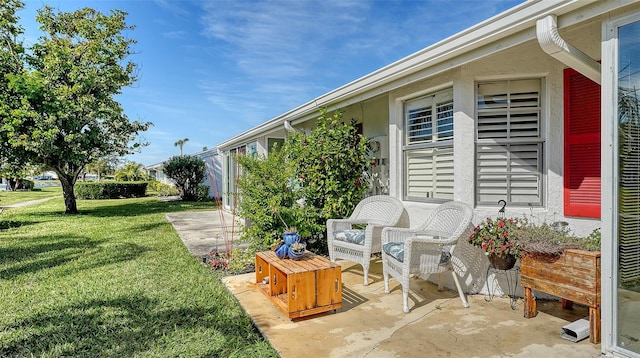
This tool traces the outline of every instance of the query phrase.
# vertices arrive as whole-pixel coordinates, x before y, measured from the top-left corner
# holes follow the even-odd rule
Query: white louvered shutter
[[[478,84],[476,164],[477,202],[483,204],[495,204],[499,200],[505,200],[509,203],[541,205],[542,201],[542,166],[543,142],[540,136],[540,80],[530,80],[506,81]]]

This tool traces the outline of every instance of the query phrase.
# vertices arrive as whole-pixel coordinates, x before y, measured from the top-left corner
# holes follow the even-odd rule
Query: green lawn
[[[178,211],[212,209],[212,203],[159,202],[154,196],[149,198],[93,201],[78,200],[79,215],[65,215],[62,197],[38,205],[5,210],[0,219],[0,356],[34,356],[43,357],[80,356],[123,357],[127,356],[198,357],[275,357],[277,353],[254,329],[250,320],[221,283],[219,274],[204,266],[188,252],[172,227],[164,218],[165,213]]]
[[[62,195],[62,191],[60,186],[55,187],[45,187],[31,191],[0,191],[0,207],[9,205],[21,202],[41,199],[49,197],[60,196]]]

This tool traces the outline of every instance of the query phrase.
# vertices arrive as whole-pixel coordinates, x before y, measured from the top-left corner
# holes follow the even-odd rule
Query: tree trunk
[[[74,188],[75,182],[77,177],[68,175],[58,172],[58,176],[62,187],[65,204],[65,214],[78,214],[77,205],[75,196],[74,192]]]

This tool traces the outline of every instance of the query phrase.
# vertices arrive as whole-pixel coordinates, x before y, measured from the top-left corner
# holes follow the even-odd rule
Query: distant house
[[[154,179],[158,181],[167,184],[171,185],[175,184],[164,174],[164,162],[154,164],[150,165],[144,167],[144,169],[149,176]]]
[[[191,155],[199,157],[205,162],[206,170],[205,180],[201,184],[210,186],[210,197],[220,197],[222,190],[222,167],[221,158],[216,149],[209,149]],[[145,167],[146,173],[156,180],[165,184],[174,185],[173,181],[164,174],[164,162],[153,164]],[[211,184],[215,182],[215,186]]]
[[[633,320],[618,304],[622,283],[640,279],[640,217],[638,213],[640,185],[638,146],[640,134],[637,112],[627,112],[625,105],[639,103],[636,89],[640,88],[640,1],[534,0],[526,2],[435,44],[299,106],[219,144],[218,149],[223,159],[223,203],[231,209],[237,168],[233,154],[268,153],[268,148],[285,137],[290,130],[312,131],[320,107],[343,111],[345,119],[356,118],[362,125],[363,134],[380,142],[380,169],[388,181],[388,194],[402,200],[413,222],[418,221],[437,204],[456,199],[474,206],[476,224],[485,217],[497,215],[499,199],[507,201],[507,214],[513,216],[530,215],[548,221],[566,221],[577,234],[587,234],[596,228],[602,227],[602,284],[603,352],[611,355],[640,356],[640,332],[627,329]],[[461,263],[464,276],[473,274],[470,259]],[[466,288],[468,292],[481,292],[470,275]],[[638,294],[624,296],[640,307]]]

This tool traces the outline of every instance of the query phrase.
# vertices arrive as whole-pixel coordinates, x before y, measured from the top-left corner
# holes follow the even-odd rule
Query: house
[[[634,318],[628,313],[640,310],[640,295],[625,289],[628,284],[640,281],[640,221],[639,208],[640,170],[638,96],[635,90],[640,87],[640,1],[572,0],[531,0],[299,106],[256,127],[221,143],[217,148],[223,158],[223,205],[231,208],[237,169],[234,154],[266,153],[273,144],[283,140],[289,130],[311,131],[320,107],[343,111],[345,119],[356,118],[362,125],[362,134],[379,142],[380,171],[388,181],[388,194],[402,200],[413,222],[441,202],[454,199],[466,202],[475,208],[475,222],[497,214],[499,200],[507,201],[507,213],[512,216],[531,215],[539,220],[567,222],[577,234],[585,235],[599,227],[602,232],[602,352],[618,356],[640,356],[640,333],[629,326]],[[478,258],[466,257],[462,263],[467,292],[487,292],[476,286],[478,273],[472,270]]]

